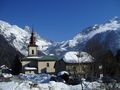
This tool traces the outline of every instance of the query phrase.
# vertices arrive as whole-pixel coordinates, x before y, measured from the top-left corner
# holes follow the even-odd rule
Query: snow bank
[[[81,89],[81,85],[78,85],[74,86],[63,84],[65,83],[51,81],[51,82],[43,84],[38,84],[34,87],[31,87],[30,83],[31,85],[31,82],[29,81],[19,82],[15,82],[14,81],[10,82],[1,82],[0,85],[0,89],[3,90],[80,90]],[[86,90],[89,88],[89,90],[92,90],[90,84],[89,87],[85,89]]]
[[[82,89],[81,84],[77,85],[68,85],[64,83],[60,82],[51,81],[49,82],[50,75],[46,74],[27,74],[29,75],[25,74],[21,74],[20,77],[20,78],[17,76],[16,76],[11,79],[13,81],[7,82],[0,82],[0,90],[80,90]],[[86,82],[85,80],[81,80],[83,81],[82,85],[84,90],[106,90],[105,87],[106,86],[102,83],[96,81],[94,82]],[[115,85],[119,88],[117,89],[115,90],[119,90],[120,88],[120,83],[118,83]],[[47,83],[42,83],[45,82]],[[20,79],[21,78],[23,79]]]
[[[21,74],[20,77],[21,78],[25,80],[29,80],[34,82],[37,83],[48,83],[51,77],[51,75],[47,74]]]
[[[57,82],[51,81],[48,83],[39,83],[34,85],[36,86],[32,86],[33,83],[33,85],[35,84],[30,81],[12,81],[10,82],[0,82],[0,90],[81,90],[82,89],[81,84],[72,86],[73,85],[68,85],[61,82]],[[83,90],[106,90],[105,87],[105,85],[100,84],[102,83],[94,82],[86,82],[84,81],[82,85],[83,85]],[[118,89],[115,90],[119,90],[120,86],[118,85],[119,86]]]
[[[12,76],[12,74],[2,73],[4,74],[2,74],[4,78],[11,78]]]

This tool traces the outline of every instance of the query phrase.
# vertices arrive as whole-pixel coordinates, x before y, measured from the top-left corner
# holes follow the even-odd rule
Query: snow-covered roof
[[[23,69],[28,70],[37,70],[37,68],[35,67],[26,67]]]
[[[38,56],[37,56],[29,56],[22,58],[21,61],[25,61],[38,60],[42,58]]]
[[[69,75],[70,74],[66,71],[62,71],[58,73],[57,76],[60,76],[65,74]]]
[[[10,69],[5,65],[1,65],[0,68],[5,69]]]
[[[58,60],[58,58],[54,56],[45,55],[43,56],[31,56],[25,57],[21,60],[24,61],[29,60],[27,61],[32,60],[45,61],[54,61]]]
[[[71,52],[67,52],[64,56],[63,60],[67,63],[80,63],[93,62],[93,58],[94,59],[91,55],[86,52],[81,52],[69,51]]]
[[[36,56],[29,56],[25,58],[32,59],[40,59],[42,57]]]

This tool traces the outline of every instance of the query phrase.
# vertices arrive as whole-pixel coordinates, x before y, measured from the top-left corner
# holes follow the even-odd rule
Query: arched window
[[[34,54],[34,50],[32,50],[32,54]]]

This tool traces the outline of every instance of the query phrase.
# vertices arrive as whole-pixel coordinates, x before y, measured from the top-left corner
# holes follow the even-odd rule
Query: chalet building
[[[35,39],[35,35],[33,31],[32,31],[29,44],[28,47],[28,56],[23,58],[22,57],[21,63],[22,61],[22,69],[23,73],[55,73],[55,68],[54,67],[56,60],[59,60],[54,56],[47,56],[49,55],[38,56],[38,52],[37,48],[38,46],[36,44]]]
[[[95,74],[95,69],[94,58],[92,56],[85,52],[79,52],[81,53],[77,52],[69,52],[67,53],[66,53],[62,59],[56,62],[55,66],[56,70],[56,74],[57,73],[61,71],[68,71],[71,75],[76,76],[74,75],[79,75],[86,78],[87,77],[91,75]]]

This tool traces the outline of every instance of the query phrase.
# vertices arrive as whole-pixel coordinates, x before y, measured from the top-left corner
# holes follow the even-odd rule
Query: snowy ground
[[[59,82],[49,81],[50,77],[50,75],[44,74],[41,74],[37,75],[20,75],[21,78],[20,78],[16,76],[10,79],[12,80],[8,82],[0,82],[0,90],[81,90],[81,84],[77,85],[68,85],[61,82]],[[86,90],[106,90],[105,87],[105,85],[104,85],[99,82],[89,82],[83,81],[83,89]],[[119,89],[117,89],[115,90],[120,90],[120,85],[120,84],[116,84],[116,87],[119,87]],[[114,89],[110,89],[113,90],[114,90]],[[106,88],[108,88],[107,86]]]
[[[12,81],[10,82],[1,82],[0,85],[0,90],[80,90],[81,89],[81,85],[74,85],[76,86],[67,85],[61,82],[57,82],[51,81],[48,83],[43,83],[39,84],[35,87],[31,87],[30,85],[32,82],[31,81],[27,81],[19,82]],[[90,84],[88,86],[83,89],[87,90],[91,90],[96,88],[99,87],[99,83],[95,82],[93,82],[93,87],[95,88],[92,88],[92,82],[91,84],[89,83],[86,84]]]

